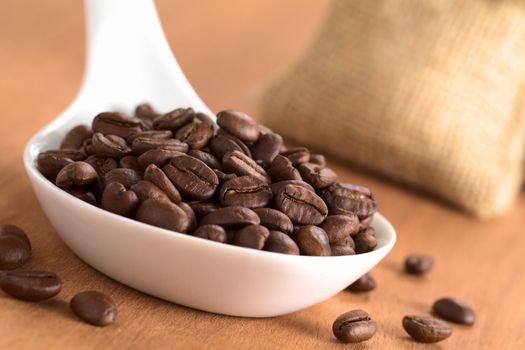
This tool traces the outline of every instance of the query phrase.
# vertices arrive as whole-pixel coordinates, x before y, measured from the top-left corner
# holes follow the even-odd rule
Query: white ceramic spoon
[[[87,67],[83,85],[77,98],[66,111],[33,137],[26,146],[24,157],[25,166],[34,190],[47,216],[62,239],[80,258],[101,272],[133,288],[172,302],[207,311],[235,316],[264,317],[280,315],[309,307],[334,295],[376,265],[393,247],[396,237],[394,229],[385,218],[377,214],[372,224],[376,230],[379,246],[372,252],[353,256],[325,257],[291,256],[222,244],[158,228],[116,215],[88,204],[68,194],[43,177],[35,167],[35,160],[39,152],[58,147],[60,140],[71,127],[82,123],[88,125],[97,112],[116,109],[128,112],[138,103],[148,101],[160,110],[168,110],[182,106],[191,106],[196,110],[204,112],[210,111],[190,86],[173,56],[163,34],[152,0],[86,0],[88,31],[88,54]]]

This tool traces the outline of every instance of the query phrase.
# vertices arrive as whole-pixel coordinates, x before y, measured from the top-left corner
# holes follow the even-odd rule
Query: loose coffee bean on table
[[[21,267],[29,260],[31,252],[31,244],[25,232],[20,228],[14,225],[4,224],[0,226],[0,270],[12,270]]]
[[[376,287],[376,282],[374,278],[370,275],[369,274],[365,274],[349,286],[347,288],[348,291],[356,293],[368,292],[375,289]]]
[[[35,271],[9,271],[0,280],[0,289],[15,298],[27,301],[42,301],[56,296],[61,290],[61,282],[57,275],[51,272]]]
[[[338,340],[344,343],[356,343],[366,341],[373,337],[376,332],[377,328],[376,322],[372,319],[366,311],[357,309],[347,312],[339,316],[334,322],[332,328],[334,334]]]
[[[166,229],[228,244],[293,255],[335,256],[365,253],[374,249],[377,244],[374,231],[370,224],[377,209],[377,204],[370,190],[361,186],[337,182],[337,175],[327,167],[324,156],[312,153],[305,147],[284,148],[281,135],[257,123],[247,114],[232,110],[218,112],[216,123],[212,117],[189,108],[178,108],[164,114],[157,111],[148,103],[136,106],[133,117],[117,112],[103,112],[95,116],[90,127],[83,125],[74,126],[65,136],[60,149],[42,151],[35,162],[42,175],[75,197],[113,213]],[[4,253],[0,245],[0,259],[17,255],[18,265],[28,258],[30,250],[17,239],[0,237],[0,241],[10,241],[9,253]]]
[[[419,342],[428,343],[433,343],[441,341],[449,337],[452,333],[452,328],[445,322],[429,316],[418,316],[408,315],[403,318],[402,323],[404,329],[412,338]]]
[[[434,314],[448,321],[460,324],[469,325],[474,325],[476,316],[473,309],[460,299],[454,298],[441,298],[434,303],[432,309]]]
[[[410,274],[418,275],[422,275],[428,272],[433,266],[433,257],[426,255],[410,254],[412,255],[407,256],[405,260],[405,271]]]
[[[77,294],[73,297],[70,303],[70,307],[74,314],[84,321],[93,325],[102,327],[113,323],[116,319],[118,312],[116,305],[110,297],[98,291],[88,291]]]

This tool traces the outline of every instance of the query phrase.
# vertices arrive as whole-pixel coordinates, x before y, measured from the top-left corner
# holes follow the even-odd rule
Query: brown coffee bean
[[[305,255],[316,256],[330,256],[331,252],[329,243],[328,238],[324,230],[316,226],[311,225],[307,225],[298,230],[295,236],[295,240],[300,249],[301,254]]]
[[[217,134],[209,141],[209,145],[211,153],[216,157],[221,160],[222,160],[225,154],[229,152],[238,151],[245,154],[251,158],[251,153],[248,147],[240,140],[233,135],[223,134]]]
[[[205,147],[209,141],[213,137],[214,132],[212,128],[208,125],[204,123],[198,122],[193,122],[188,124],[187,124],[178,130],[175,134],[175,138],[178,139],[188,145],[190,148],[199,150]]]
[[[192,108],[179,108],[174,110],[156,118],[153,123],[153,129],[160,130],[176,130],[187,124],[192,122],[194,119],[194,112]]]
[[[316,225],[322,223],[326,216],[327,216],[328,210],[323,200],[314,193],[300,186],[294,185],[287,185],[275,195],[275,207],[284,213],[295,223],[303,225]]]
[[[198,112],[200,113],[195,113],[195,119],[211,127],[214,132],[217,131],[218,127],[218,126],[215,121],[215,119],[204,113],[202,113]]]
[[[326,160],[324,156],[320,154],[310,154],[310,158],[309,162],[315,164],[316,164],[322,168],[324,168],[326,165]]]
[[[355,242],[356,248],[356,253],[359,254],[369,252],[373,250],[377,245],[377,241],[375,237],[375,233],[374,228],[370,227],[360,231],[353,238]]]
[[[156,117],[159,115],[149,103],[143,103],[138,105],[137,105],[134,112],[134,115],[139,118],[149,118],[152,116]]]
[[[132,169],[137,171],[141,171],[141,167],[138,162],[138,158],[136,156],[128,155],[120,159],[119,163],[120,167],[125,168]]]
[[[129,189],[133,185],[137,183],[142,180],[142,176],[140,172],[132,169],[122,168],[117,168],[107,172],[104,177],[104,182],[105,186],[106,186],[113,182],[117,182],[122,184],[125,188]]]
[[[143,131],[131,133],[126,139],[128,143],[132,145],[133,141],[138,138],[153,139],[151,138],[164,139],[170,139],[174,136],[173,135],[172,131],[168,130],[146,130],[148,131]]]
[[[281,155],[291,160],[293,166],[297,166],[301,164],[309,162],[310,157],[310,153],[309,150],[304,147],[299,147],[295,148],[292,148],[285,151],[281,152]]]
[[[145,152],[138,157],[138,162],[140,167],[145,168],[152,164],[156,165],[158,167],[162,167],[168,164],[170,160],[178,156],[184,155],[184,153],[178,151],[161,149],[152,149]]]
[[[138,137],[133,140],[132,147],[131,145],[133,151],[136,155],[140,155],[148,151],[153,150],[158,150],[160,149],[170,151],[175,151],[183,153],[187,152],[189,148],[188,144],[176,139],[171,139],[140,137]]]
[[[24,265],[29,260],[31,252],[31,244],[25,232],[20,228],[14,225],[6,224],[2,224],[0,227],[0,270],[10,270],[18,268]]]
[[[148,199],[141,203],[137,211],[136,218],[137,220],[151,225],[178,232],[184,233],[188,232],[191,223],[186,213],[177,205],[169,201],[165,201],[153,199]]]
[[[271,200],[272,194],[268,184],[253,176],[240,176],[227,181],[221,186],[219,197],[222,205],[227,206],[241,206],[250,208],[265,207]]]
[[[231,243],[238,246],[261,250],[269,236],[269,230],[263,226],[259,225],[248,225],[237,231]]]
[[[432,309],[435,314],[440,317],[448,321],[460,324],[469,325],[473,325],[475,322],[475,313],[471,307],[461,300],[456,298],[441,298],[434,303]]]
[[[222,243],[227,243],[227,236],[225,230],[221,226],[215,225],[202,225],[196,229],[193,233],[194,236],[214,241]]]
[[[374,216],[373,214],[369,216],[362,219],[360,219],[360,224],[359,226],[360,230],[366,229],[366,228],[370,227],[371,224],[373,220]]]
[[[221,163],[216,157],[209,153],[199,150],[193,149],[188,152],[188,155],[200,160],[210,167],[212,169],[216,169],[222,171],[222,165]]]
[[[134,191],[126,190],[126,187],[122,184],[118,182],[111,182],[104,189],[100,205],[101,208],[116,214],[128,217],[132,217],[135,213],[140,202],[138,196]]]
[[[254,142],[258,139],[260,132],[258,126],[252,118],[246,114],[238,111],[230,110],[226,110],[218,113],[217,116],[217,123],[220,127],[238,138],[243,141],[250,142]]]
[[[283,213],[277,210],[269,208],[255,208],[253,212],[256,212],[260,219],[260,224],[266,227],[270,230],[280,231],[289,234],[291,234],[293,230],[293,225],[289,217]]]
[[[148,199],[152,199],[163,200],[169,201],[170,200],[166,194],[162,190],[152,183],[148,181],[142,180],[131,186],[130,190],[134,192],[137,196],[140,202],[142,202]]]
[[[90,155],[85,161],[87,163],[91,165],[96,171],[100,178],[102,178],[110,171],[117,168],[118,166],[117,162],[111,158],[94,155]]]
[[[297,245],[287,234],[279,231],[270,231],[269,236],[264,246],[264,250],[274,252],[293,255],[299,255],[300,253],[299,247]]]
[[[192,207],[192,208],[197,218],[201,218],[213,212],[221,207],[217,204],[210,202],[192,202],[188,204]]]
[[[283,140],[281,136],[275,133],[268,133],[261,135],[257,141],[251,148],[252,157],[254,160],[261,161],[267,166],[269,166],[273,160],[279,153],[280,149],[283,144]]]
[[[60,145],[60,149],[79,149],[83,146],[84,140],[91,136],[91,132],[86,125],[77,125],[68,131],[68,132],[64,137]]]
[[[374,199],[370,190],[365,187],[356,185],[339,183],[336,183],[320,191],[320,195],[326,202],[330,209],[331,214],[342,214],[344,215],[353,213],[357,215],[360,219],[368,217],[377,211],[377,204]]]
[[[315,193],[315,189],[309,184],[301,180],[285,180],[283,181],[275,182],[270,185],[271,191],[275,194],[282,190],[285,186],[290,184],[293,185],[297,185],[307,189],[310,191]]]
[[[70,307],[73,313],[82,320],[92,325],[101,327],[109,325],[115,321],[118,313],[117,307],[114,302],[109,296],[97,291],[87,291],[78,294],[73,297],[70,303]]]
[[[152,183],[165,193],[171,201],[177,204],[181,202],[181,196],[179,192],[163,171],[154,164],[150,164],[144,172],[144,180],[148,181]]]
[[[367,274],[365,274],[358,279],[349,286],[346,289],[351,292],[358,293],[368,292],[375,289],[376,288],[376,284],[375,280],[371,275]]]
[[[347,244],[343,244],[340,243],[336,244],[332,244],[330,245],[331,253],[332,256],[338,256],[355,255],[355,248],[351,246],[353,245]],[[352,237],[348,237],[348,239],[352,241]]]
[[[141,125],[141,121],[137,118],[125,116],[124,114],[115,112],[104,112],[97,115],[94,119],[92,125],[92,129],[94,133],[99,132],[105,135],[114,135],[119,136],[125,138],[134,132],[138,132],[142,130]]]
[[[222,171],[215,169],[213,169],[214,172],[217,176],[220,184],[222,184],[237,177],[237,175],[232,173],[228,174],[227,174]]]
[[[197,219],[195,214],[191,206],[184,202],[182,202],[177,205],[185,212],[189,222],[188,228],[186,232],[189,233],[189,232],[193,232],[197,226]]]
[[[345,240],[348,236],[353,235],[357,233],[359,229],[359,221],[356,215],[349,216],[343,215],[330,215],[326,217],[326,218],[320,226],[320,227],[324,229],[328,236],[330,244],[336,244],[341,242]]]
[[[83,160],[86,156],[84,152],[80,150],[65,149],[63,150],[52,150],[39,153],[36,163],[38,169],[46,178],[54,180],[61,169],[62,169],[67,165],[76,161]]]
[[[423,255],[411,254],[405,260],[405,271],[410,274],[421,275],[427,273],[433,266],[433,258],[427,255]]]
[[[300,173],[303,180],[311,184],[315,189],[321,189],[329,186],[333,184],[337,181],[337,176],[334,171],[328,168],[320,167],[319,165],[311,163],[305,163],[299,165],[297,169]]]
[[[93,134],[92,141],[93,146],[95,150],[95,154],[99,156],[119,159],[128,154],[131,153],[131,148],[127,144],[125,140],[121,137],[113,135],[105,135],[101,133],[97,132]]]
[[[229,152],[224,155],[222,160],[223,164],[223,167],[226,172],[233,172],[239,176],[248,175],[254,176],[262,181],[269,183],[270,181],[269,177],[263,168],[258,165],[255,161],[248,156],[238,151],[232,151],[234,152]]]
[[[203,217],[200,223],[201,225],[212,224],[228,227],[235,226],[256,225],[260,225],[260,220],[256,213],[250,209],[242,207],[230,206],[232,207],[228,207],[220,208]]]
[[[449,337],[452,333],[452,328],[444,322],[429,316],[416,316],[410,315],[404,317],[402,323],[403,327],[408,334],[418,342],[429,343],[433,343],[441,341]]]
[[[338,340],[344,343],[356,343],[366,341],[373,337],[377,329],[376,321],[372,320],[368,313],[363,310],[352,310],[341,315],[335,320],[332,327],[333,333]]]
[[[197,200],[204,200],[212,197],[219,183],[218,177],[206,164],[199,160],[190,156],[184,155],[173,158],[163,169],[166,175],[182,194],[190,198]]]
[[[86,156],[93,155],[95,154],[95,150],[92,143],[92,137],[88,137],[90,138],[85,139],[81,148],[80,149],[81,152],[85,153]]]
[[[57,275],[51,272],[33,271],[12,271],[6,273],[0,280],[0,287],[4,292],[17,299],[28,301],[41,301],[49,299],[57,295],[61,289],[61,282]]]
[[[69,187],[65,189],[65,191],[79,199],[88,203],[92,205],[97,205],[97,200],[93,192],[81,187],[76,187],[72,186],[74,187]]]
[[[299,172],[292,164],[291,160],[281,155],[277,155],[271,163],[270,168],[270,173],[273,181],[277,182],[289,180],[303,180]]]
[[[79,161],[68,164],[64,167],[57,175],[55,182],[57,186],[61,187],[65,187],[76,186],[83,187],[91,184],[95,182],[99,179],[98,175],[95,169],[88,163]]]

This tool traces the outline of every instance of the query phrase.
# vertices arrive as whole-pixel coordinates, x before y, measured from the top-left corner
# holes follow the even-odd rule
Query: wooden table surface
[[[81,1],[0,0],[0,222],[20,225],[27,231],[33,243],[33,255],[27,267],[56,271],[64,281],[63,292],[54,300],[37,304],[21,302],[0,294],[0,349],[151,349],[186,348],[231,349],[346,348],[335,340],[331,332],[331,323],[341,313],[356,308],[366,309],[378,323],[378,331],[373,339],[364,344],[345,347],[359,349],[524,349],[525,303],[523,299],[525,292],[525,198],[523,194],[514,209],[501,218],[485,222],[479,222],[416,193],[331,160],[330,164],[343,180],[367,185],[376,193],[383,214],[391,220],[398,232],[398,242],[391,254],[371,272],[378,282],[378,288],[369,294],[359,295],[342,292],[327,301],[305,310],[281,317],[262,319],[235,318],[211,314],[175,305],[143,294],[111,280],[83,263],[60,240],[44,215],[30,187],[22,165],[22,149],[30,136],[59,113],[74,97],[80,85],[84,58],[84,40],[82,5]],[[157,4],[170,42],[190,81],[213,110],[236,108],[256,114],[256,97],[265,81],[304,49],[323,17],[328,1],[277,0],[267,1],[158,0]],[[408,338],[400,325],[404,314],[427,314],[434,299],[448,295],[464,298],[478,313],[477,323],[472,327],[454,326],[454,334],[447,340],[436,345],[417,344]],[[97,289],[112,295],[121,312],[115,325],[100,329],[81,323],[69,312],[67,303],[74,294],[85,289]],[[412,252],[426,253],[435,257],[435,268],[424,278],[407,277],[401,270],[405,255]]]

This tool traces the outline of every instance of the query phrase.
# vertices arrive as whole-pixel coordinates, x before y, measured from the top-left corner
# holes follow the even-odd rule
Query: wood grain
[[[330,164],[340,175],[342,180],[364,184],[376,192],[383,212],[398,229],[398,242],[392,253],[372,272],[378,283],[378,289],[364,296],[343,292],[314,307],[286,316],[264,319],[235,318],[211,314],[171,304],[135,291],[102,275],[79,260],[58,237],[42,212],[30,188],[22,166],[22,151],[25,143],[32,134],[57,115],[74,97],[80,84],[84,58],[83,19],[81,1],[2,0],[0,4],[0,222],[17,224],[27,230],[33,243],[33,256],[27,267],[56,271],[64,280],[64,289],[57,299],[37,304],[20,302],[0,294],[0,349],[86,349],[111,348],[134,349],[237,349],[344,348],[367,349],[516,349],[524,347],[525,305],[524,231],[525,219],[525,196],[521,197],[515,208],[503,218],[485,222],[476,221],[425,197],[332,160]],[[328,1],[275,0],[263,1],[162,0],[157,3],[168,38],[188,78],[213,110],[233,107],[254,113],[257,93],[266,80],[304,49],[323,16]],[[443,343],[427,346],[410,341],[400,325],[404,314],[427,314],[433,300],[446,295],[462,297],[478,312],[478,321],[472,328],[455,326],[453,336]],[[85,325],[74,318],[68,309],[68,301],[76,292],[95,288],[111,295],[118,303],[120,314],[117,324],[101,329]],[[364,308],[377,320],[379,330],[374,338],[365,344],[347,346],[337,343],[331,333],[331,324],[338,315],[353,308]],[[437,264],[428,276],[418,279],[402,273],[403,256],[411,252],[424,252],[434,256]]]

